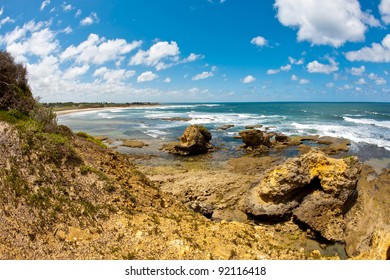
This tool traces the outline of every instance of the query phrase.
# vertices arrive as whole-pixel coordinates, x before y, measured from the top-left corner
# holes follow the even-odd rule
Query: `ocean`
[[[75,131],[84,131],[92,135],[104,135],[116,138],[138,139],[147,142],[165,142],[177,140],[189,124],[201,124],[209,129],[213,136],[212,144],[223,145],[226,149],[235,150],[242,144],[241,140],[232,138],[247,126],[261,125],[271,131],[279,132],[289,135],[315,135],[347,138],[352,141],[351,152],[366,160],[372,158],[390,158],[390,103],[335,103],[273,102],[271,103],[206,103],[184,104],[163,104],[152,107],[141,107],[113,109],[72,113],[58,117],[58,122],[68,126]],[[217,129],[224,125],[235,125],[231,128],[226,130]]]

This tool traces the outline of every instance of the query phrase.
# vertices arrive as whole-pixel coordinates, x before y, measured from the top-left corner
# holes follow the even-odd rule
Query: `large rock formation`
[[[184,132],[180,139],[180,142],[176,142],[167,144],[162,147],[162,149],[171,153],[185,156],[190,155],[195,155],[205,153],[212,149],[212,145],[210,143],[212,136],[210,132],[203,126],[192,125],[187,127]]]
[[[259,130],[253,129],[249,129],[251,130],[245,130],[240,132],[239,134],[241,137],[246,147],[250,147],[253,148],[261,146],[271,147],[271,143],[269,137],[265,132]]]
[[[335,159],[327,157],[322,152],[312,151],[297,158],[289,159],[283,164],[271,170],[261,178],[260,182],[248,192],[242,210],[251,215],[264,218],[281,218],[293,214],[296,220],[305,224],[328,240],[337,241],[344,240],[344,231],[345,223],[343,219],[344,214],[349,208],[356,194],[357,177],[361,169],[361,164],[355,156],[343,159]]]

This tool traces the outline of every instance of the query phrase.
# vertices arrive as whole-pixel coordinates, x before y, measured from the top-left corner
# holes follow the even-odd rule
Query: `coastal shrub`
[[[58,128],[56,115],[52,110],[52,109],[44,107],[44,106],[39,103],[36,103],[33,109],[31,110],[30,115],[32,118],[42,124],[44,132],[54,133],[58,131]]]
[[[93,143],[103,148],[107,148],[107,147],[101,140],[97,139],[90,135],[84,132],[80,131],[81,132],[76,133],[76,135],[85,139],[88,141]]]
[[[27,70],[25,66],[21,64],[15,62],[15,61],[11,54],[5,51],[1,50],[0,53],[0,110],[4,110],[7,111],[13,109],[17,110],[27,115],[34,107],[37,101],[33,97],[27,79]]]

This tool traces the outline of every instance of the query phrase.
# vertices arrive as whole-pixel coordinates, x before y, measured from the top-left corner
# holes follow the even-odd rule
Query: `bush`
[[[33,98],[27,79],[27,70],[25,66],[21,64],[15,63],[14,59],[8,52],[4,51],[0,51],[0,110],[5,110],[7,111],[13,109],[17,110],[25,114],[29,114],[34,107],[37,101]]]

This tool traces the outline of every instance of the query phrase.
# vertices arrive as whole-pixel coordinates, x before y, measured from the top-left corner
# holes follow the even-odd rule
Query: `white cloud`
[[[213,76],[215,75],[211,72],[205,72],[207,71],[203,72],[194,76],[192,79],[193,81],[194,79],[194,81],[208,78]]]
[[[142,41],[134,41],[130,43],[123,39],[107,40],[107,42],[105,38],[99,38],[99,36],[95,34],[90,34],[87,40],[81,43],[77,46],[72,45],[67,48],[60,56],[61,60],[64,61],[69,59],[73,59],[79,63],[91,63],[95,64],[100,65],[109,61],[122,60],[124,55],[139,47],[142,43]]]
[[[254,37],[251,41],[252,44],[259,46],[266,46],[268,42],[267,41],[264,37],[260,36],[256,36],[258,37]]]
[[[64,29],[60,31],[60,32],[64,33],[69,34],[73,32],[72,28],[69,26]]]
[[[379,6],[379,10],[382,17],[382,21],[387,24],[390,24],[390,0],[382,0]]]
[[[304,61],[303,58],[302,58],[298,60],[297,60],[294,58],[289,56],[288,58],[290,63],[290,64],[301,65],[305,62]]]
[[[268,75],[273,75],[278,73],[281,71],[278,69],[271,69],[267,70],[267,72]]]
[[[280,69],[281,71],[285,71],[286,72],[291,70],[291,66],[292,65],[288,64],[284,66],[281,66]]]
[[[7,17],[1,20],[0,23],[0,29],[1,27],[1,26],[7,23],[14,23],[15,21],[8,16]]]
[[[4,11],[4,7],[2,6],[0,9],[0,16],[2,16]]]
[[[325,86],[328,88],[332,88],[335,87],[335,84],[331,82],[329,84],[328,82]]]
[[[82,13],[81,9],[78,9],[75,15],[76,18],[80,16]]]
[[[40,8],[41,11],[45,9],[44,8],[50,4],[50,0],[46,0],[42,2]]]
[[[294,73],[291,77],[292,82],[293,81],[297,81],[298,79],[298,78]]]
[[[80,21],[80,24],[83,26],[91,25],[95,23],[99,22],[99,19],[96,13],[97,12],[92,12],[89,16]]]
[[[102,67],[100,68],[95,70],[95,71],[93,75],[95,77],[101,76],[106,82],[111,83],[118,83],[135,75],[135,71],[134,70],[130,70],[118,69],[117,70],[109,69],[106,67]],[[144,75],[143,79],[147,79],[147,75]]]
[[[333,59],[329,58],[328,59],[330,63],[331,64],[324,64],[320,63],[316,60],[307,64],[307,66],[306,66],[309,73],[318,73],[329,74],[333,72],[338,71],[338,65]]]
[[[59,42],[55,38],[55,33],[45,26],[46,24],[42,22],[35,23],[34,21],[30,21],[21,27],[17,27],[3,36],[0,36],[0,45],[2,44],[6,45],[6,50],[12,54],[18,62],[27,62],[27,58],[26,56],[30,55],[37,56],[42,58],[47,56],[59,50]]]
[[[364,78],[360,78],[356,83],[361,85],[366,84],[366,82]]]
[[[301,79],[299,82],[299,84],[308,84],[310,81],[306,79]]]
[[[357,68],[356,67],[352,67],[351,70],[351,74],[357,76],[361,76],[365,71],[365,66],[361,66]]]
[[[75,8],[71,5],[69,4],[67,4],[64,2],[62,6],[63,10],[66,12],[70,11]]]
[[[139,83],[144,82],[151,81],[157,78],[159,76],[150,71],[147,71],[141,74],[141,75],[137,77],[137,82]]]
[[[373,43],[371,47],[364,47],[360,50],[347,52],[345,55],[348,60],[351,61],[356,61],[379,62],[390,62],[390,34],[388,34],[382,41],[379,45],[379,43]]]
[[[166,83],[171,83],[172,79],[171,81],[171,78],[168,77],[164,79],[163,82]]]
[[[200,89],[196,87],[192,88],[187,91],[192,94],[196,94],[200,92]]]
[[[378,85],[383,85],[387,83],[387,81],[386,80],[382,78],[379,78],[375,80],[375,83]]]
[[[367,76],[372,80],[377,80],[379,78],[376,74],[372,73],[371,73]]]
[[[242,79],[242,81],[243,83],[248,84],[254,82],[256,80],[255,77],[251,76],[253,75],[249,75],[245,77]]]
[[[132,65],[141,65],[152,66],[156,68],[156,70],[160,70],[168,68],[179,62],[179,56],[180,52],[177,43],[174,41],[168,42],[164,41],[162,42],[158,42],[151,46],[151,47],[148,51],[140,50],[132,57],[129,64]],[[190,55],[191,59],[195,59],[196,54]]]
[[[362,12],[358,0],[297,0],[293,1],[289,0],[276,0],[274,5],[277,9],[277,18],[283,25],[299,29],[297,36],[299,41],[308,41],[315,45],[331,45],[335,47],[339,47],[348,41],[353,42],[363,41],[365,37],[364,34],[367,29],[365,23],[370,16]]]
[[[73,79],[78,77],[84,74],[89,70],[89,66],[87,65],[83,65],[85,66],[69,68],[63,75],[64,79]]]
[[[203,58],[203,55],[191,53],[188,57],[182,60],[182,63],[193,62],[199,59]]]

